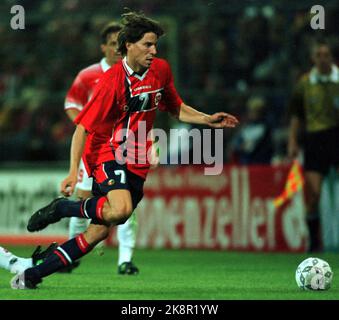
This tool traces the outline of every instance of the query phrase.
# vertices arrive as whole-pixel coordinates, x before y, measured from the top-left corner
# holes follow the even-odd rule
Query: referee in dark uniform
[[[288,144],[288,154],[290,158],[296,157],[299,152],[298,134],[302,133],[304,157],[305,185],[306,219],[309,233],[309,252],[322,251],[320,220],[319,209],[319,203],[323,179],[326,175],[332,166],[339,168],[339,69],[333,62],[333,58],[330,46],[327,42],[318,42],[312,46],[311,55],[314,65],[311,70],[302,77],[297,84],[292,95],[289,106],[289,112],[290,120]]]

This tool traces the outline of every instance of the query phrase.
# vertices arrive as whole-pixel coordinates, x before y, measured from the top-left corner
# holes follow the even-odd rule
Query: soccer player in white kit
[[[121,25],[111,22],[105,26],[101,33],[101,50],[104,56],[99,63],[94,64],[80,71],[74,81],[66,96],[64,109],[69,118],[73,121],[90,99],[94,88],[100,77],[114,64],[121,59],[121,55],[117,51],[117,40],[118,34],[121,29]],[[134,275],[139,273],[139,269],[132,263],[133,251],[135,246],[136,228],[135,213],[125,223],[117,227],[117,237],[119,245],[118,274],[123,274]],[[92,178],[88,177],[83,161],[81,161],[78,174],[77,195],[78,199],[86,199],[91,197],[92,183]],[[69,237],[73,238],[87,229],[89,220],[73,217],[70,219],[69,232]],[[79,262],[75,263],[63,271],[70,272],[73,268],[78,266]]]

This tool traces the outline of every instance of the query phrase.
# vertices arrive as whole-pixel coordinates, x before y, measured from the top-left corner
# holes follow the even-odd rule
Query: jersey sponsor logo
[[[138,93],[134,94],[133,95],[130,88],[131,95],[130,96],[131,98],[141,96],[139,95],[146,94],[150,94],[163,91],[163,88],[159,88],[159,89],[148,91]]]
[[[153,87],[150,85],[143,85],[145,86],[140,86],[136,88],[133,89],[133,91],[136,91],[146,89],[150,89]]]

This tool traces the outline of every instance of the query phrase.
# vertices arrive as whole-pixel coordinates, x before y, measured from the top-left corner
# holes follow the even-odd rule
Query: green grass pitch
[[[136,249],[134,260],[142,272],[137,276],[122,276],[117,274],[117,249],[105,248],[105,254],[100,256],[94,251],[82,259],[82,265],[71,274],[55,274],[45,279],[38,290],[11,290],[9,282],[13,275],[4,270],[0,270],[0,300],[7,300],[114,300],[251,300],[334,300],[339,299],[339,255],[334,253],[318,254],[313,255],[328,261],[334,273],[332,288],[327,291],[302,291],[296,285],[294,276],[297,265],[310,254],[279,254],[189,250],[154,250]],[[7,247],[15,254],[26,257],[30,255],[34,247]]]

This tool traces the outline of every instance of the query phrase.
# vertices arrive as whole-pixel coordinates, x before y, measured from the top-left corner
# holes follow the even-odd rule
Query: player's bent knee
[[[122,224],[126,222],[131,215],[133,211],[133,209],[131,205],[126,205],[121,207],[116,209],[116,210],[113,214],[113,220],[114,224]]]

